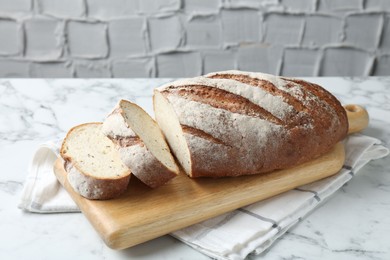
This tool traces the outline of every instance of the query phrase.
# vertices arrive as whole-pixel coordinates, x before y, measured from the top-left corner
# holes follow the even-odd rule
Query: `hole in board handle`
[[[349,105],[347,105],[346,104],[345,109],[349,112],[355,113],[358,112],[362,110],[362,107],[361,107],[357,105],[352,105],[353,104]]]

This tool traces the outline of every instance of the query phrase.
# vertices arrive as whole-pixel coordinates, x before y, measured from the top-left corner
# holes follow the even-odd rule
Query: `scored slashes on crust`
[[[335,97],[318,85],[301,80],[274,76],[266,74],[235,71],[226,71],[208,74],[204,76],[172,82],[156,89],[154,97],[154,108],[156,119],[165,135],[176,157],[189,176],[194,177],[215,177],[248,175],[286,168],[308,161],[326,153],[338,142],[346,136],[348,128],[347,116],[344,109]]]

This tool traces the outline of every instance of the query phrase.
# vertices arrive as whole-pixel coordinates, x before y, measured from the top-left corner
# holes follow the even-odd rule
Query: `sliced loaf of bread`
[[[151,188],[159,187],[178,175],[179,169],[173,157],[162,133],[156,122],[139,106],[131,102],[124,100],[120,100],[112,112],[107,117],[103,124],[102,132],[116,144],[122,160],[126,166],[130,168],[131,172],[140,180]]]
[[[69,183],[75,191],[85,198],[92,199],[109,199],[117,197],[126,191],[131,175],[130,171],[121,160],[118,152],[115,147],[115,144],[101,132],[102,123],[86,123],[72,128],[67,134],[63,142],[59,153],[64,160],[64,167],[68,174],[67,177]]]
[[[190,177],[216,177],[250,175],[288,168],[318,157],[329,151],[333,146],[348,134],[348,120],[344,109],[338,100],[323,88],[313,83],[297,79],[280,77],[267,74],[238,71],[225,71],[208,74],[204,76],[167,83],[154,91],[154,110],[157,121],[179,163]]]

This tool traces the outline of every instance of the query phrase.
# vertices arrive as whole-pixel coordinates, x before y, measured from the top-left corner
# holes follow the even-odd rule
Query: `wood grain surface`
[[[86,199],[74,192],[67,180],[61,158],[55,162],[54,171],[59,181],[69,193],[84,214],[108,246],[114,249],[124,249],[219,215],[281,193],[305,184],[333,175],[340,170],[344,162],[345,156],[343,144],[339,142],[330,152],[317,159],[290,169],[281,170],[259,175],[213,179],[209,178],[191,179],[183,173],[163,186],[156,189],[149,188],[133,176],[130,181],[128,191],[119,198],[110,200],[100,201]],[[358,119],[363,123],[354,124],[354,132],[365,128],[367,122],[358,116],[351,119],[349,114],[350,122]],[[356,106],[348,109],[361,112],[360,107]]]

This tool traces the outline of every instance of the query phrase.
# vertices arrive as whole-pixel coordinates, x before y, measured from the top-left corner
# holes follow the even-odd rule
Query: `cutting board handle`
[[[355,133],[361,131],[367,127],[369,122],[369,117],[368,113],[364,107],[354,104],[349,104],[344,106],[344,108],[346,111],[348,119],[349,125],[348,133],[350,134]]]

